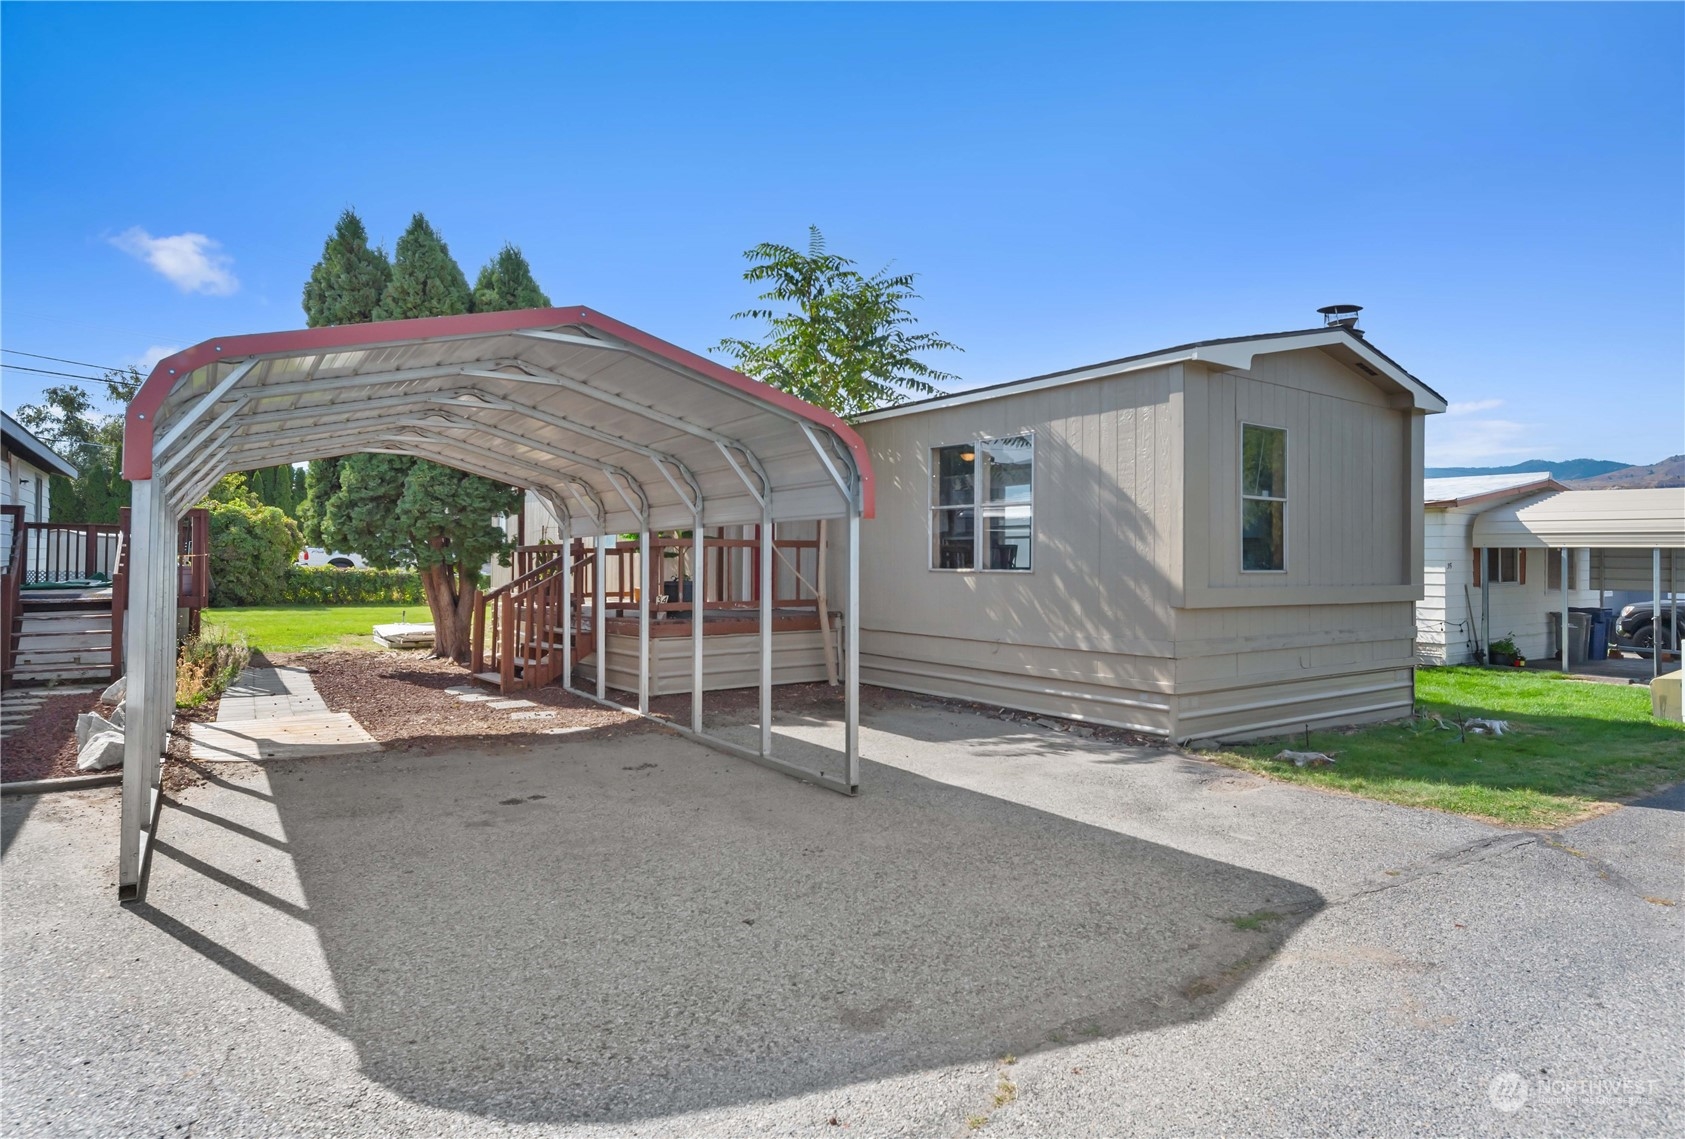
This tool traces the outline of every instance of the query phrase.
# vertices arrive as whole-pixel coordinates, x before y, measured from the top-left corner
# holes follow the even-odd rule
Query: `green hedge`
[[[419,574],[413,570],[345,569],[300,566],[295,564],[290,567],[283,578],[276,604],[368,604],[391,603],[419,604],[423,602],[423,593]]]

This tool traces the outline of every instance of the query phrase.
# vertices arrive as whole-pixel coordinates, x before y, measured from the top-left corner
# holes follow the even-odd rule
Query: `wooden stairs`
[[[55,596],[25,591],[20,600],[20,617],[10,632],[8,683],[23,684],[87,680],[110,680],[114,673],[112,602],[109,589],[80,596]]]

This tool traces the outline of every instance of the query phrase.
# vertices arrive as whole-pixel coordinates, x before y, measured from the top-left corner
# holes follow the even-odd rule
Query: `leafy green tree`
[[[827,252],[822,232],[814,226],[806,253],[776,243],[763,243],[744,252],[750,266],[743,274],[745,281],[768,286],[758,297],[768,306],[735,313],[733,319],[763,321],[766,330],[760,341],[724,338],[715,350],[731,358],[738,370],[847,418],[918,396],[938,394],[937,384],[957,378],[919,360],[920,353],[960,349],[933,332],[913,331],[917,322],[906,306],[916,298],[913,274],[890,274],[887,268],[867,277],[859,272],[852,260]]]
[[[415,213],[408,228],[397,242],[391,277],[372,315],[378,321],[460,314],[470,311],[472,298],[465,275],[450,254],[446,244],[421,213]]]
[[[551,300],[539,287],[523,254],[513,244],[505,244],[495,257],[480,270],[473,292],[473,309],[477,312],[488,312],[551,307]]]
[[[370,322],[392,275],[392,269],[382,248],[370,249],[365,227],[354,211],[348,208],[342,213],[333,233],[325,243],[322,255],[304,288],[302,302],[309,328]]]
[[[94,396],[79,384],[48,387],[43,393],[43,403],[19,406],[18,420],[57,453],[78,467],[78,477],[73,480],[55,475],[50,478],[49,521],[115,523],[119,518],[119,510],[130,501],[130,486],[121,476],[123,424],[121,415],[101,411]],[[132,368],[108,372],[100,381],[108,401],[123,404],[132,399],[142,380],[137,370]]]
[[[330,549],[355,550],[377,569],[417,566],[435,626],[435,655],[462,660],[468,656],[473,608],[485,583],[481,568],[494,559],[508,565],[509,538],[497,521],[521,508],[521,490],[424,460],[403,456],[369,454],[346,457],[338,462],[336,488],[309,522],[311,537]]]
[[[298,526],[275,506],[263,504],[244,473],[235,472],[220,477],[197,505],[209,510],[211,605],[225,606],[274,604],[281,601],[284,582],[303,544]]]

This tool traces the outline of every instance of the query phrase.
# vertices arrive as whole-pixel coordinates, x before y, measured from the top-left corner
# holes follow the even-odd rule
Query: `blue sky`
[[[749,301],[740,251],[763,239],[801,244],[809,222],[822,226],[835,252],[920,273],[920,317],[966,351],[934,361],[971,386],[1200,339],[1309,326],[1323,303],[1360,302],[1373,342],[1454,401],[1455,413],[1429,421],[1430,463],[1469,463],[1586,456],[1645,462],[1685,450],[1685,9],[1678,5],[585,6],[7,5],[0,10],[0,308],[4,348],[103,364],[129,363],[218,334],[301,326],[300,289],[340,209],[352,204],[389,250],[415,209],[429,215],[470,277],[505,239],[521,246],[557,304],[587,304],[697,351],[742,330],[727,318]],[[6,369],[3,404],[11,410],[54,379]]]

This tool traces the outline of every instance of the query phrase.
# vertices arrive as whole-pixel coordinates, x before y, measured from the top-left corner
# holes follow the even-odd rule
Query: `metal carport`
[[[1559,550],[1563,583],[1570,581],[1570,550],[1589,550],[1589,588],[1650,590],[1659,629],[1663,591],[1676,596],[1672,621],[1676,628],[1680,554],[1685,553],[1685,488],[1646,488],[1547,492],[1488,510],[1476,517],[1471,534],[1477,560],[1484,557],[1486,548],[1542,548]],[[1563,672],[1569,671],[1569,589],[1562,589],[1561,660]],[[1482,642],[1490,646],[1489,609],[1490,574],[1481,575],[1483,616]],[[1660,675],[1662,651],[1659,642],[1652,652],[1652,675]]]
[[[124,475],[133,485],[126,664],[128,683],[119,887],[123,900],[138,899],[157,810],[162,758],[175,695],[175,529],[178,518],[226,472],[366,451],[417,456],[527,488],[549,504],[572,538],[639,532],[647,549],[650,531],[689,529],[698,542],[705,526],[759,525],[761,573],[771,580],[773,526],[780,521],[847,520],[844,642],[845,731],[841,771],[809,771],[772,756],[770,588],[760,596],[760,745],[754,750],[703,733],[703,622],[695,621],[690,737],[849,794],[858,789],[859,621],[858,578],[860,520],[873,514],[872,468],[860,436],[832,414],[587,308],[554,308],[342,326],[212,339],[159,361],[126,411]],[[649,611],[640,611],[640,650],[647,668]],[[647,678],[634,711],[648,715]],[[600,584],[602,544],[596,543]]]

